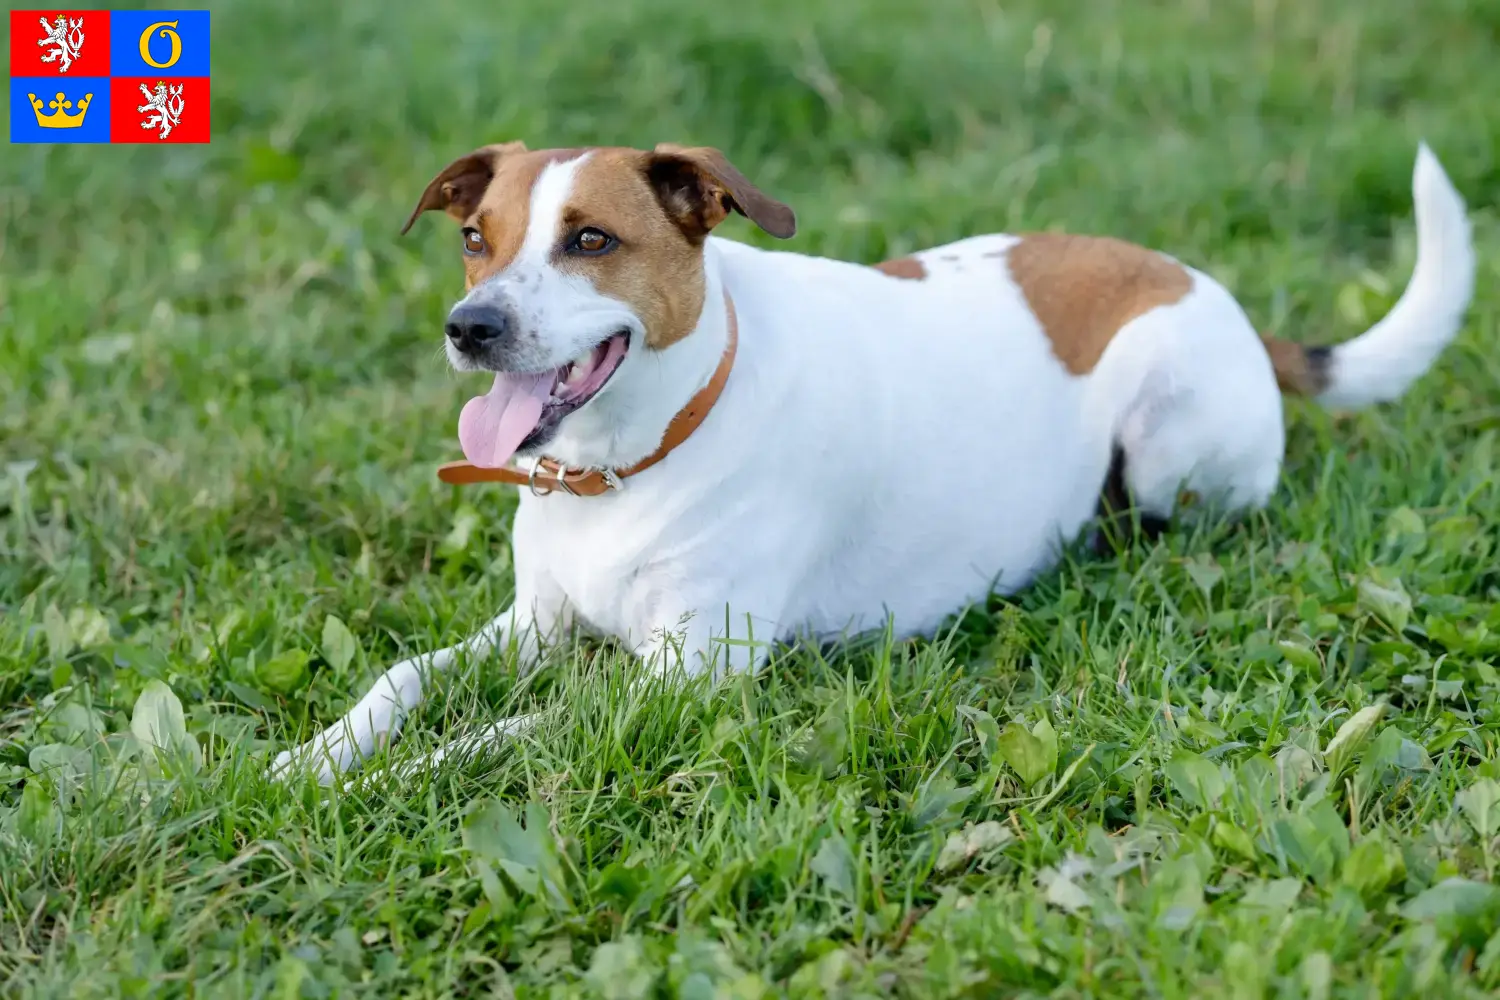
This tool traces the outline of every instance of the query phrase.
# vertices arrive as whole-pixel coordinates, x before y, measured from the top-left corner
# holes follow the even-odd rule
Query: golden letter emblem
[[[169,68],[179,60],[182,50],[181,38],[175,29],[179,22],[174,20],[153,23],[142,32],[139,41],[139,49],[142,59],[152,67],[160,69]],[[158,62],[151,56],[149,44],[152,32],[159,28],[161,36],[169,39],[171,44],[171,55],[165,62]]]

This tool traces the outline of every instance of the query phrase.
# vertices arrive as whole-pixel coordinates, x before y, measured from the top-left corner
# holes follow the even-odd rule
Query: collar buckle
[[[534,497],[544,497],[558,491],[559,487],[568,494],[578,497],[595,494],[578,492],[569,480],[570,470],[556,461],[540,458],[532,460],[525,484]],[[574,471],[580,482],[585,476],[596,475],[605,486],[605,490],[621,491],[625,488],[622,478],[610,469],[583,469]],[[538,477],[543,473],[550,482],[544,488]]]

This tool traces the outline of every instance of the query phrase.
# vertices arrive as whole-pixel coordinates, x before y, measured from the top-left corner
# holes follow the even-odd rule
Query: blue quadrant
[[[208,10],[158,10],[128,11],[112,10],[110,14],[111,75],[119,77],[202,77],[210,75],[210,15]],[[179,43],[176,61],[169,66],[153,66],[141,56],[142,35],[146,35],[147,52],[158,65],[170,61],[174,51],[173,32]]]
[[[108,143],[110,139],[110,82],[108,77],[65,79],[54,77],[10,78],[10,139],[12,143]],[[92,94],[79,126],[67,128],[48,128],[40,125],[28,94],[34,95],[42,104],[42,115],[50,117],[57,112],[50,106],[59,91],[72,106],[66,109],[67,115],[78,115],[83,97]]]

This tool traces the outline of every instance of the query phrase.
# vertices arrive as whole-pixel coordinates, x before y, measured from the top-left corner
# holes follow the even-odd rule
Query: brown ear
[[[764,194],[731,164],[719,150],[707,147],[685,147],[666,143],[658,145],[648,159],[646,174],[662,205],[677,224],[694,240],[702,239],[733,210],[738,211],[772,236],[783,239],[791,238],[796,232],[795,214],[790,207]]]
[[[404,236],[420,215],[428,210],[439,209],[459,221],[471,215],[493,177],[500,159],[504,156],[527,151],[525,144],[518,141],[484,146],[452,162],[428,184],[415,208],[401,231]]]

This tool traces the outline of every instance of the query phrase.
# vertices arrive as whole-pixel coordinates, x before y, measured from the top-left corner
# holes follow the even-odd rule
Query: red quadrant
[[[206,143],[210,141],[210,80],[206,77],[162,77],[116,77],[111,79],[111,142],[159,144],[172,143]],[[161,120],[163,113],[158,107],[143,111],[137,110],[151,102],[163,102],[170,116],[165,123]],[[158,94],[159,83],[169,88],[165,94]],[[164,125],[169,125],[167,137],[160,137]],[[147,128],[144,124],[152,119],[158,119]],[[178,117],[174,124],[171,119],[172,114]],[[180,86],[181,94],[174,92]]]
[[[10,10],[10,76],[15,77],[57,77],[61,79],[109,76],[111,55],[110,18],[108,10],[81,10],[63,11],[47,10]],[[64,71],[63,53],[59,44],[38,44],[57,30],[55,23],[59,14],[69,19],[62,32],[62,39],[67,45],[68,65]],[[81,22],[75,29],[74,21]]]

